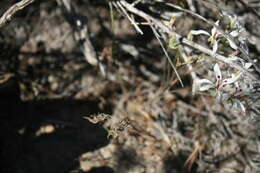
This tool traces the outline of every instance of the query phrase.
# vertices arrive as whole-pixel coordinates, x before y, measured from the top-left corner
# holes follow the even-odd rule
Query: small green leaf
[[[169,41],[169,45],[168,43],[169,48],[174,49],[178,49],[180,44],[180,43],[177,42],[176,36],[172,36]]]
[[[193,40],[193,35],[190,31],[187,36],[187,39],[192,40]]]

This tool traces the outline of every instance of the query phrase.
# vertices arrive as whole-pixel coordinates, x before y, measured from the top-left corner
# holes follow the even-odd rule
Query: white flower
[[[241,34],[244,30],[244,28],[238,28],[234,30],[229,33],[231,36],[235,38],[238,37],[239,41],[241,42],[245,42],[245,38],[239,35],[241,35]],[[235,50],[239,49],[238,48],[235,42],[229,39],[227,39],[231,48]]]
[[[188,39],[191,39],[192,41],[193,35],[201,35],[201,34],[209,36],[209,38],[208,40],[212,46],[212,50],[214,54],[216,53],[218,48],[218,44],[219,40],[218,39],[221,34],[217,29],[218,28],[214,27],[211,30],[211,34],[206,31],[202,30],[191,30],[188,35]],[[229,17],[231,21],[232,28],[236,28],[234,30],[229,33],[229,35],[230,35],[234,38],[238,37],[241,40],[242,37],[240,36],[243,31],[245,30],[238,21],[236,15],[235,17],[229,16]],[[235,50],[239,49],[238,48],[238,47],[234,41],[230,39],[226,38],[228,42],[230,47]],[[219,26],[219,20],[215,22],[215,25]],[[243,40],[242,42],[244,42]]]
[[[245,44],[245,42],[246,38],[242,36],[241,37],[241,33],[245,31],[245,29],[241,24],[238,19],[236,15],[232,15],[226,14],[230,20],[230,28],[233,30],[228,34],[235,38],[238,38],[240,44]],[[235,42],[231,41],[233,40],[227,39],[231,48],[237,50],[238,48],[235,43]]]
[[[232,57],[228,57],[226,61],[229,62],[235,62],[241,64],[243,68],[247,70],[252,66],[254,65],[250,62],[247,62],[241,58],[236,56],[230,56]]]
[[[246,113],[246,108],[241,100],[238,99],[233,97],[229,97],[226,101],[228,102],[225,102],[227,106],[228,105],[230,107],[231,107],[240,112],[245,113]]]
[[[241,111],[245,113],[246,112],[246,108],[245,107],[241,101],[237,99],[233,99],[233,105],[236,109],[243,110]]]
[[[239,78],[241,75],[241,73],[237,75],[232,75],[232,77],[230,78],[222,79],[222,76],[221,71],[218,64],[215,64],[214,67],[214,71],[216,80],[214,83],[211,81],[207,79],[201,79],[197,81],[197,83],[199,86],[199,90],[202,91],[206,91],[212,89],[213,89],[214,93],[215,98],[216,96],[216,101],[219,103],[223,102],[221,101],[229,100],[233,91],[234,94],[234,87],[229,85],[230,84],[236,83],[236,82]],[[228,86],[230,87],[225,87]]]
[[[191,30],[188,35],[188,39],[192,40],[194,34],[195,35],[201,35],[201,34],[209,36],[208,42],[209,41],[213,47],[212,52],[213,50],[214,55],[217,51],[218,47],[218,37],[221,33],[217,31],[217,28],[213,27],[211,30],[211,34],[204,30]],[[219,20],[215,22],[215,26],[216,24],[218,27],[219,23]]]
[[[214,88],[218,90],[222,88],[227,85],[231,84],[237,81],[241,75],[241,73],[237,75],[233,75],[231,78],[223,79],[222,78],[221,70],[220,69],[218,64],[215,64],[214,67],[214,71],[216,79],[216,82],[214,83],[211,81],[207,79],[202,79],[198,81],[199,86],[200,85],[199,89],[200,91],[204,91],[208,90],[212,88]]]

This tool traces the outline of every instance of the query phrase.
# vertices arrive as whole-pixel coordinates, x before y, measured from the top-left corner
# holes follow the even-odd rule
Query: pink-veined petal
[[[235,50],[237,50],[238,47],[236,45],[232,40],[228,39],[228,40],[230,47],[234,49]]]
[[[221,71],[218,64],[215,64],[214,67],[214,71],[216,78],[218,81],[222,79],[222,76]]]
[[[250,63],[245,63],[244,66],[244,68],[248,69],[254,64]]]
[[[239,35],[239,30],[238,29],[231,32],[230,33],[231,36],[236,37]]]
[[[199,90],[201,91],[205,91],[211,88],[214,88],[214,84],[210,81],[206,79],[201,79],[196,82],[199,84]]]
[[[212,88],[214,88],[214,85],[208,84],[203,84],[205,85],[201,85],[199,89],[201,91],[206,91]]]
[[[211,31],[211,36],[215,37],[213,36],[216,35],[217,33],[217,28],[213,27]],[[217,25],[218,27],[219,23],[219,21],[218,19],[215,23],[215,25]]]
[[[203,30],[192,30],[191,29],[190,34],[194,35],[198,35],[202,34],[210,36],[211,35],[207,32]]]
[[[201,84],[206,83],[206,84],[210,84],[214,85],[213,82],[209,81],[211,80],[205,79],[200,79],[196,81],[198,82],[197,83],[201,85]]]
[[[215,40],[213,46],[213,53],[214,55],[217,51],[218,47],[218,41]]]
[[[233,83],[237,81],[241,75],[241,72],[240,74],[227,79],[224,79],[222,85],[222,86],[225,85]]]

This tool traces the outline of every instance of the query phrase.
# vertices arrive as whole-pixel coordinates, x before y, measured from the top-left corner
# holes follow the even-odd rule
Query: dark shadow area
[[[114,173],[114,170],[108,167],[102,166],[104,167],[95,168],[88,172],[89,173]]]
[[[118,170],[118,172],[128,172],[134,169],[136,166],[141,165],[142,165],[142,160],[143,162],[144,158],[140,157],[134,148],[124,148],[118,147],[117,152],[115,154],[117,166],[116,164],[116,170]]]
[[[177,172],[180,173],[195,173],[197,169],[197,165],[195,162],[192,166],[190,170],[186,167],[185,166],[185,161],[187,160],[188,156],[187,156],[182,153],[181,153],[177,155],[171,155],[166,158],[164,162],[164,167],[165,173]]]
[[[79,158],[81,154],[95,150],[108,144],[107,132],[100,124],[93,124],[84,119],[83,117],[91,114],[100,112],[111,113],[111,106],[109,105],[102,110],[98,108],[99,101],[94,99],[84,100],[61,99],[38,101],[24,102],[20,100],[20,96],[18,84],[14,77],[8,81],[0,85],[0,126],[1,148],[0,156],[1,160],[1,172],[9,173],[20,173],[24,172],[29,173],[52,173],[67,172],[79,170]],[[93,172],[113,172],[109,167],[90,171]]]

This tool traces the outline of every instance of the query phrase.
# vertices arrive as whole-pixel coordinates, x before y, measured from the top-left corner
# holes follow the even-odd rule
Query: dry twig
[[[200,51],[208,55],[210,55],[209,57],[223,62],[228,64],[232,67],[244,73],[249,77],[254,80],[258,80],[257,78],[242,67],[230,61],[225,57],[219,54],[215,53],[211,50],[203,46],[188,39],[183,37],[179,34],[172,30],[172,29],[165,25],[160,21],[149,15],[138,9],[134,7],[130,4],[124,0],[120,0],[120,2],[128,11],[137,15],[141,17],[147,21],[148,22],[153,24],[164,31],[170,35],[174,35],[176,38],[180,40],[180,42],[191,47]],[[215,25],[214,23],[213,27]]]
[[[259,20],[260,20],[260,16],[256,10],[250,6],[245,2],[243,1],[245,0],[238,0],[243,6],[251,11],[258,19]]]
[[[152,25],[150,25],[152,30],[153,30],[154,34],[163,50],[165,55],[166,55],[167,58],[171,66],[176,74],[176,75],[180,82],[183,88],[184,85],[181,79],[181,78],[178,73],[177,70],[174,65],[166,50],[167,49],[165,49],[163,44],[158,36],[159,35],[156,30]]]
[[[10,73],[5,73],[7,74],[0,75],[0,84],[4,83],[10,79],[10,78],[14,77],[14,74]]]
[[[66,16],[69,23],[73,28],[75,32],[75,36],[76,38],[81,44],[82,53],[83,53],[88,63],[89,63],[94,66],[100,65],[99,64],[98,57],[94,48],[91,42],[88,31],[88,27],[86,21],[82,20],[82,16],[81,16],[77,13],[75,8],[73,8],[73,7],[70,0],[57,0],[58,4],[64,6],[66,10],[65,13],[66,13],[65,17]],[[85,15],[84,18],[86,19]]]
[[[183,8],[177,5],[171,4],[173,3],[165,3],[168,5],[174,8],[189,14],[199,19],[216,28],[217,28],[218,32],[219,32],[228,40],[232,41],[236,46],[239,51],[243,54],[246,59],[247,60],[254,65],[255,69],[259,72],[260,72],[260,70],[250,58],[248,54],[247,54],[245,49],[240,46],[238,46],[233,38],[221,28],[213,22],[212,22],[208,20],[202,16],[189,10]]]
[[[33,2],[35,1],[33,0],[23,0],[19,2],[18,2],[13,5],[1,16],[0,21],[0,28],[6,24],[7,22],[11,20],[12,16],[14,16],[14,15],[17,11],[21,10]]]

